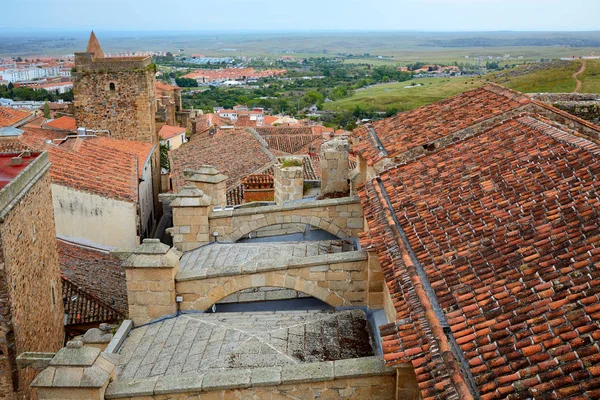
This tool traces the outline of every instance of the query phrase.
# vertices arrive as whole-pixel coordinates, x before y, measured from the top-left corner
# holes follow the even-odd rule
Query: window
[[[186,139],[185,138],[185,134],[182,134],[181,137],[181,142],[184,143],[185,143]]]
[[[170,149],[171,147],[171,145],[170,140],[167,140],[167,148]]]
[[[109,85],[110,92],[111,91],[115,91],[116,89],[115,83],[113,82],[112,81]]]

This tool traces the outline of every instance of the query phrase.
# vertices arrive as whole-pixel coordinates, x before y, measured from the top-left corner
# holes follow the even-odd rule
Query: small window
[[[167,148],[170,149],[171,147],[171,145],[170,140],[167,140]]]
[[[185,134],[182,134],[181,138],[181,142],[184,143],[186,141],[185,138]]]
[[[115,91],[116,89],[115,83],[113,82],[112,81],[109,85],[110,92],[111,91]]]

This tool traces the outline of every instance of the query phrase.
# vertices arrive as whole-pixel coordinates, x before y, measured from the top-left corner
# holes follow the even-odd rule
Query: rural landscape
[[[600,2],[587,0],[344,0],[289,2],[232,0],[226,2],[137,0],[33,0],[3,4],[0,37],[0,399],[18,400],[600,400],[600,29]]]

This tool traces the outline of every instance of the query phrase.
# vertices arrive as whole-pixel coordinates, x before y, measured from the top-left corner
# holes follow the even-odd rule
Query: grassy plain
[[[528,65],[514,69],[486,75],[479,78],[436,78],[420,79],[411,81],[378,85],[362,90],[357,90],[353,96],[325,104],[325,108],[331,110],[351,110],[358,106],[383,111],[390,107],[396,107],[402,111],[411,109],[434,102],[488,83],[494,82],[524,93],[537,93],[541,92],[562,93],[572,92],[576,86],[576,82],[571,76],[581,68],[581,60],[569,62],[557,63],[545,69],[538,69],[534,66]],[[600,93],[600,60],[586,60],[587,66],[585,73],[579,77],[583,84],[581,93]],[[406,88],[413,83],[424,86]]]
[[[383,111],[390,107],[396,107],[399,111],[404,111],[425,105],[483,85],[485,82],[479,78],[458,78],[434,78],[420,79],[411,81],[383,84],[370,87],[363,90],[359,90],[351,97],[325,104],[326,109],[338,111],[343,110],[351,110],[358,106],[365,108],[370,108]],[[423,86],[410,86],[414,83],[415,85],[420,84]]]
[[[587,60],[586,63],[587,65],[586,70],[579,78],[582,82],[582,86],[581,93],[600,93],[600,60]]]

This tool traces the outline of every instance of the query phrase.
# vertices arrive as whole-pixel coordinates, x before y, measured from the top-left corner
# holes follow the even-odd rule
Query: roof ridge
[[[518,122],[531,128],[541,133],[549,136],[556,140],[572,145],[589,152],[596,156],[600,156],[600,146],[587,138],[578,136],[573,133],[574,131],[566,127],[562,130],[545,121],[535,117],[529,113],[526,114],[513,119]],[[540,125],[544,125],[547,129],[543,129]]]

